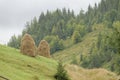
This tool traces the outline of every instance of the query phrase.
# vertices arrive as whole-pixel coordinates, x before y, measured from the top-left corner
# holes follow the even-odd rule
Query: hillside
[[[99,32],[102,32],[100,31],[95,31],[93,32],[92,32],[88,34],[83,38],[82,42],[80,42],[77,44],[73,45],[73,46],[63,50],[55,53],[53,56],[55,59],[60,60],[61,60],[66,63],[70,63],[71,62],[73,58],[77,58],[78,62],[80,60],[80,56],[81,54],[86,55],[88,55],[93,44],[96,44],[97,40],[97,39]]]
[[[0,45],[0,80],[54,80],[54,77],[53,77],[56,72],[57,64],[57,62],[51,59],[49,59],[39,56],[41,57],[35,57],[37,58],[30,57],[23,55],[19,52],[19,50],[12,48]],[[8,78],[6,79],[3,78]]]
[[[19,50],[12,48],[0,45],[0,56],[1,54],[0,59],[0,80],[55,80],[54,77],[53,77],[56,72],[57,68],[57,62],[51,59],[50,59],[43,57],[40,56],[35,58],[26,56],[21,54],[20,52],[19,54]],[[80,68],[82,67],[76,67],[78,66],[66,64],[65,67],[66,71],[67,69],[68,74],[71,79],[72,80],[79,80],[77,79],[82,80],[116,80],[117,78],[116,74],[115,74],[104,69],[91,69],[91,70]]]
[[[64,62],[65,63],[71,63],[79,65],[85,68],[99,68],[103,67],[107,69],[117,73],[119,76],[120,74],[120,25],[120,0],[102,0],[98,3],[93,4],[95,5],[89,5],[86,12],[83,9],[79,10],[79,14],[75,14],[75,11],[70,9],[65,8],[59,9],[59,8],[53,11],[47,10],[47,12],[41,12],[39,17],[35,17],[30,21],[25,24],[25,28],[22,31],[20,35],[13,35],[7,44],[7,46],[13,47],[17,49],[19,49],[21,41],[23,35],[27,33],[31,35],[34,41],[36,46],[38,46],[40,41],[42,40],[46,40],[49,44],[50,48],[50,52],[56,60],[60,60]],[[110,31],[104,31],[107,29],[112,30]]]

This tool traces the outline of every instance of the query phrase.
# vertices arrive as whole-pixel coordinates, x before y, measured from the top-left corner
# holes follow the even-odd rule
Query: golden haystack
[[[36,48],[35,43],[32,37],[30,36],[32,35],[26,34],[25,34],[22,39],[21,42],[21,48],[20,49],[21,53],[26,54],[24,55],[32,56],[32,57],[36,56]]]
[[[39,45],[38,48],[38,54],[42,56],[50,58],[50,48],[48,42],[44,40],[42,40]]]

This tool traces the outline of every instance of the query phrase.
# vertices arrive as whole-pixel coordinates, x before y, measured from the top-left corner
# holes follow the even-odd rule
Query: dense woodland
[[[51,49],[51,54],[55,54],[53,53],[60,50],[66,49],[66,48],[78,43],[79,42],[81,42],[83,37],[87,34],[94,31],[101,30],[101,31],[99,34],[97,43],[92,45],[90,52],[91,53],[87,56],[80,56],[81,58],[81,62],[79,65],[84,67],[87,68],[95,68],[104,67],[119,74],[120,74],[120,0],[101,0],[101,2],[97,4],[96,3],[93,7],[90,5],[89,4],[88,9],[85,13],[85,11],[81,9],[79,14],[75,15],[73,10],[67,9],[66,8],[60,9],[55,10],[57,11],[50,12],[52,11],[48,11],[45,13],[41,13],[38,19],[35,17],[31,22],[27,22],[23,31],[22,30],[22,35],[17,36],[13,35],[9,41],[7,45],[19,49],[20,45],[21,38],[25,33],[29,33],[33,38],[34,39],[37,46],[39,45],[40,40],[44,39],[47,40],[50,45]],[[71,39],[72,43],[72,45],[66,47],[64,44],[64,41],[68,40],[66,39]],[[106,64],[108,64],[107,66],[103,66]]]

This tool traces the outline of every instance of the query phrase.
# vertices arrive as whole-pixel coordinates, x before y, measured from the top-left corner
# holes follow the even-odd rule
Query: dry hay
[[[32,37],[30,36],[32,35],[26,34],[25,34],[22,39],[21,42],[21,48],[20,49],[21,53],[26,54],[24,55],[32,56],[32,57],[36,56],[36,48],[35,43]]]
[[[66,66],[65,64],[65,71],[66,69],[69,76],[70,76],[71,80],[117,80],[117,75],[116,74],[111,72],[104,69],[98,68],[100,69],[86,69],[79,67],[75,65],[71,65],[67,64]]]
[[[38,54],[42,56],[50,58],[50,48],[48,42],[44,40],[43,40],[39,43],[38,50]]]

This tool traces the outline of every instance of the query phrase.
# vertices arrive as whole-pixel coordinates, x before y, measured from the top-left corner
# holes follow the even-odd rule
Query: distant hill
[[[91,32],[87,34],[83,37],[82,41],[76,44],[72,45],[72,46],[65,49],[57,52],[54,55],[53,53],[53,58],[57,60],[63,61],[63,63],[67,64],[65,63],[75,64],[79,66],[81,66],[85,68],[91,68],[89,69],[100,68],[105,68],[112,71],[117,73],[119,76],[119,54],[116,54],[116,47],[112,47],[115,45],[112,44],[115,39],[114,38],[110,38],[110,33],[112,37],[116,35],[112,35],[113,30],[108,28],[107,30],[107,28],[102,30],[99,29]],[[117,44],[119,43],[114,42]],[[69,44],[68,41],[67,44]],[[110,44],[112,45],[109,45]]]
[[[83,55],[89,55],[91,47],[94,46],[92,45],[97,43],[97,40],[99,33],[100,32],[102,31],[93,31],[95,32],[92,32],[88,34],[83,38],[82,42],[80,42],[77,44],[73,45],[73,46],[68,48],[61,51],[59,51],[54,54],[53,55],[54,58],[58,60],[61,60],[65,63],[71,63],[73,59],[73,58],[77,58],[78,63],[80,61],[80,57],[81,53]]]

